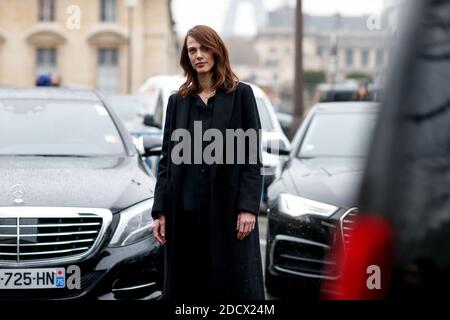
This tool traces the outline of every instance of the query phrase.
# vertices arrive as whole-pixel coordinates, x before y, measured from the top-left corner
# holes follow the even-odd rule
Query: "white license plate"
[[[40,289],[61,288],[65,287],[65,268],[46,268],[44,269],[0,269],[0,290],[5,289]]]

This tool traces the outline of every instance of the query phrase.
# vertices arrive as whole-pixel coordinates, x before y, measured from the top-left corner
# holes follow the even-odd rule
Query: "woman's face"
[[[360,96],[365,96],[363,97],[367,96],[368,92],[367,88],[365,86],[361,86],[358,91],[358,92]]]
[[[188,35],[187,42],[187,47],[189,59],[192,66],[198,73],[210,73],[215,63],[214,58],[212,51],[204,47],[199,43],[192,37]]]

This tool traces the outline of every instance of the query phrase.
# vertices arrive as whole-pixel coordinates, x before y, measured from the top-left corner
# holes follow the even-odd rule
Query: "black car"
[[[352,83],[336,84],[331,84],[325,83],[317,85],[316,94],[316,98],[318,102],[335,102],[354,101],[359,87],[357,83],[350,82]],[[382,93],[382,86],[372,83],[367,85],[368,92],[368,96],[367,101],[379,101],[380,97]]]
[[[378,113],[378,105],[370,102],[338,102],[319,104],[313,107],[294,138],[289,156],[281,175],[269,188],[269,204],[266,255],[265,281],[268,292],[275,296],[304,295],[311,297],[318,296],[322,279],[335,279],[339,276],[333,267],[336,263],[330,253],[330,245],[334,243],[342,243],[345,247],[346,225],[358,212],[356,196],[365,165],[367,148]],[[276,150],[281,154],[287,153],[287,150]]]
[[[161,296],[163,273],[162,249],[151,233],[151,212],[155,179],[146,166],[125,128],[99,95],[93,91],[37,88],[23,89],[8,88],[0,90],[0,298],[59,299],[83,298],[100,299],[152,299]],[[160,145],[147,140],[145,145],[146,155],[157,153]]]

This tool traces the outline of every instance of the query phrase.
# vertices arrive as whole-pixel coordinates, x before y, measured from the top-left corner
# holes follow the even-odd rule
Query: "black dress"
[[[175,231],[177,252],[174,256],[174,262],[173,266],[171,296],[167,298],[173,301],[205,301],[213,299],[212,274],[211,270],[212,266],[209,244],[210,244],[207,223],[209,214],[210,180],[211,165],[206,164],[201,156],[201,162],[194,161],[194,121],[202,124],[202,137],[206,130],[210,129],[214,106],[214,97],[209,98],[207,105],[197,94],[190,105],[189,131],[191,135],[191,164],[185,164],[182,194],[183,211],[177,217],[178,222]],[[201,149],[202,153],[207,143],[203,142]]]

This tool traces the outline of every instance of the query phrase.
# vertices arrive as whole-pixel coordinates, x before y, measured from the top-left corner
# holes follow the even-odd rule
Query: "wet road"
[[[266,251],[265,253],[266,248],[266,244],[267,224],[267,216],[260,215],[259,217],[258,215],[258,222],[259,226],[260,240],[261,253],[263,269],[263,273],[265,273],[265,257]],[[271,300],[277,299],[276,298],[267,293],[267,291],[266,291],[266,299]]]
[[[259,215],[261,216],[258,216],[259,229],[260,239],[261,252],[263,264],[264,267],[265,256],[266,244],[267,224],[267,217],[265,216]]]

